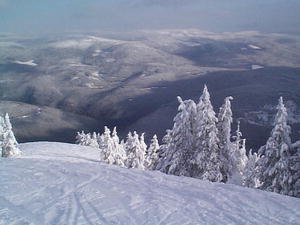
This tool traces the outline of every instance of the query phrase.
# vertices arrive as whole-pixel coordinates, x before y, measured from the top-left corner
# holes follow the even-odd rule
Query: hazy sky
[[[283,32],[300,34],[300,0],[0,0],[0,32],[41,32],[45,33],[50,32],[74,30],[120,30],[141,29],[164,28],[197,28],[212,31],[227,31],[256,30],[268,32]]]

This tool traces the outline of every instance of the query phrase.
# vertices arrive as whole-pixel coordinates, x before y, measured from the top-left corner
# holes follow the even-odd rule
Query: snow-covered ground
[[[158,172],[121,168],[104,164],[97,161],[99,154],[96,149],[69,144],[44,142],[20,144],[24,155],[18,158],[0,158],[0,224],[6,225],[13,224],[23,225],[28,224],[42,225],[47,224],[71,225],[76,224],[84,225],[99,224],[133,224],[137,225],[146,224],[152,225],[159,224],[176,224],[180,225],[187,224],[273,224],[299,224],[300,218],[300,199],[280,195],[272,193],[225,184],[203,182],[196,179],[166,175]]]

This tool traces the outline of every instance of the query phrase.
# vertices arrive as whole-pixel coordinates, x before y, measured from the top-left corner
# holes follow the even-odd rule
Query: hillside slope
[[[198,101],[203,85],[207,84],[212,96],[212,101],[217,112],[226,96],[234,96],[232,106],[234,119],[242,121],[242,130],[247,140],[247,148],[255,151],[266,142],[272,123],[265,123],[264,118],[273,118],[274,114],[265,108],[273,107],[281,95],[285,101],[293,101],[296,115],[300,115],[300,37],[291,35],[250,32],[237,32],[215,33],[192,29],[181,29],[177,30],[148,30],[125,32],[70,32],[46,36],[21,36],[10,34],[0,34],[0,101],[4,102],[0,108],[0,114],[7,112],[11,115],[17,139],[23,142],[43,140],[74,143],[75,130],[103,132],[103,124],[111,128],[117,125],[120,136],[124,139],[130,130],[136,130],[140,133],[145,132],[147,142],[156,133],[161,141],[166,129],[172,128],[172,120],[177,111],[178,103],[176,99],[178,95],[185,99],[193,99]],[[40,108],[46,106],[40,116],[21,118],[19,111],[28,111],[28,108]],[[292,128],[295,142],[300,139],[300,121],[293,121]],[[9,102],[15,102],[19,107],[11,107]],[[60,117],[65,118],[62,124]],[[23,132],[29,128],[30,132]]]
[[[300,199],[280,195],[231,185],[205,182],[196,179],[166,175],[159,172],[143,171],[132,169],[127,169],[104,164],[97,161],[99,155],[96,149],[69,144],[44,142],[20,144],[24,155],[18,158],[9,159],[5,158],[0,158],[0,182],[1,186],[0,199],[0,224],[34,224],[38,225],[47,224],[123,224],[147,224],[151,225],[158,224],[264,224],[299,224],[300,218]]]

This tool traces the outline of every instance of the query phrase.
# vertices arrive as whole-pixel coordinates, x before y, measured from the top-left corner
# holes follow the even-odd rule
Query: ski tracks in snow
[[[168,176],[158,172],[151,172],[132,169],[127,169],[100,163],[92,159],[98,154],[95,149],[84,148],[74,145],[62,144],[55,150],[56,143],[50,143],[38,144],[26,144],[29,154],[20,159],[0,159],[0,183],[1,187],[0,198],[0,225],[20,224],[41,225],[181,225],[208,224],[262,224],[267,225],[282,224],[299,224],[300,216],[300,201],[297,199],[266,192],[230,185],[211,183],[183,177]],[[43,150],[39,156],[39,150],[43,146]],[[35,154],[31,159],[30,154]]]
[[[37,214],[33,214],[30,210],[27,210],[24,206],[20,205],[17,205],[11,202],[5,198],[0,196],[0,202],[2,206],[1,208],[5,206],[6,207],[10,209],[10,213],[12,214],[25,223],[25,221],[28,222],[32,222],[37,225],[46,225],[42,216]]]

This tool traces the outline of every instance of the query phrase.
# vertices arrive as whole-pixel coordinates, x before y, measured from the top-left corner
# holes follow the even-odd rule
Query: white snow
[[[78,39],[71,39],[60,41],[55,42],[50,44],[51,47],[58,48],[69,48],[86,49],[93,45],[93,44],[98,43],[118,44],[123,43],[123,41],[111,39],[108,39],[99,37],[91,36],[87,36],[86,38]],[[98,53],[100,53],[99,51]]]
[[[74,80],[78,80],[80,78],[76,76],[71,79],[73,81]]]
[[[49,224],[53,225],[82,224],[145,224],[154,225],[159,224],[163,225],[172,224],[261,224],[299,224],[300,218],[300,199],[294,198],[273,193],[226,184],[204,182],[193,178],[171,176],[156,172],[122,168],[101,163],[97,161],[99,154],[98,149],[63,143],[35,142],[20,145],[23,155],[18,158],[0,158],[0,182],[1,186],[0,199],[0,225],[15,224],[30,224],[40,225]]]
[[[250,44],[249,46],[248,44],[248,47],[256,50],[261,50],[262,48],[258,46]]]
[[[92,55],[94,57],[99,56],[101,52],[101,49],[96,49]]]
[[[14,63],[24,65],[32,66],[36,66],[39,64],[34,63],[34,60],[25,61],[21,61],[17,60],[15,61],[14,62]]]
[[[264,66],[258,65],[252,65],[251,68],[253,70],[261,69],[265,67]]]
[[[99,75],[98,71],[95,71],[91,73],[92,76],[96,77],[100,76]]]
[[[92,88],[90,89],[97,88],[97,86],[93,83],[85,83],[85,87]],[[93,78],[92,77],[92,79],[93,79]]]

